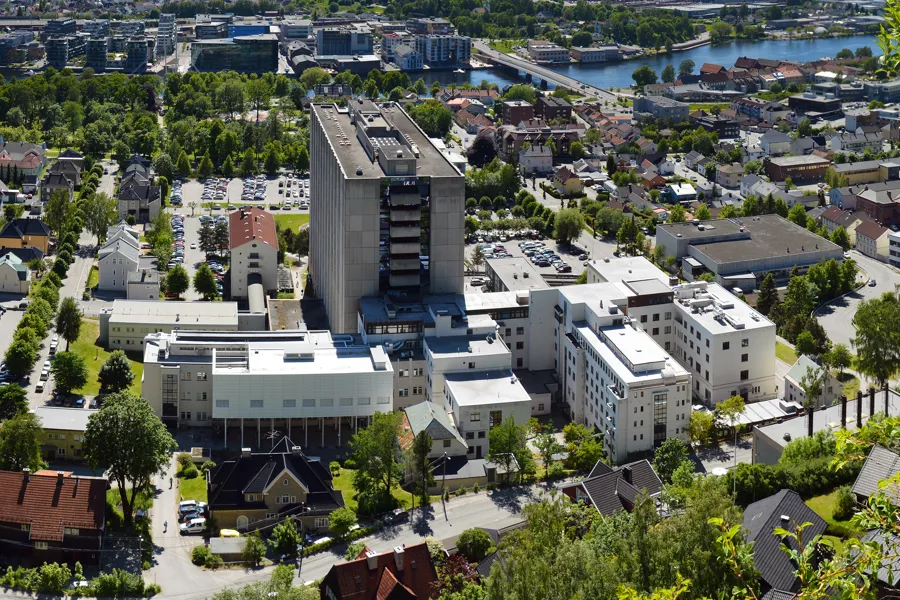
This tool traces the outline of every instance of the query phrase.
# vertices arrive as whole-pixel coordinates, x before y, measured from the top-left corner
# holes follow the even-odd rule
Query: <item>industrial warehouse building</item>
[[[708,270],[716,277],[716,282],[728,288],[754,289],[767,273],[773,272],[776,276],[789,273],[795,266],[802,269],[829,259],[843,260],[843,251],[841,247],[777,215],[764,215],[742,219],[725,219],[664,224],[657,227],[657,244],[663,247],[667,256],[674,256],[682,261],[685,278],[692,281]]]

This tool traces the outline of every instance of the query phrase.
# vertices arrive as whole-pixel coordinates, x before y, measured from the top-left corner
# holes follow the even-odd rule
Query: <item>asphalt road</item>
[[[873,288],[867,284],[858,290],[833,302],[817,311],[818,318],[832,342],[845,344],[852,349],[851,340],[855,335],[855,330],[852,323],[857,307],[862,300],[875,298],[886,292],[894,292],[895,286],[900,285],[900,274],[891,267],[861,254],[853,249],[851,256],[865,273],[867,281],[873,279],[877,282]]]
[[[168,478],[174,475],[176,469],[174,456],[167,473],[155,479],[158,492],[152,510],[152,529],[155,552],[154,567],[144,574],[147,581],[159,583],[163,591],[157,598],[184,600],[203,600],[227,587],[240,586],[269,579],[274,567],[252,570],[240,568],[215,571],[203,570],[190,563],[191,549],[204,541],[198,536],[180,536],[177,530],[175,509],[179,499],[177,489],[169,489]],[[424,523],[418,510],[413,515],[410,522],[387,529],[362,540],[370,548],[380,551],[387,551],[397,545],[419,543],[427,535],[442,540],[454,537],[466,529],[473,527],[500,528],[519,522],[522,507],[538,498],[541,492],[540,488],[524,488],[519,490],[506,490],[489,494],[485,491],[452,499],[446,505],[446,510],[439,504],[428,510]],[[296,584],[319,579],[325,575],[333,564],[343,561],[344,544],[330,551],[304,559],[301,572],[295,580]],[[168,520],[168,528],[163,526]]]

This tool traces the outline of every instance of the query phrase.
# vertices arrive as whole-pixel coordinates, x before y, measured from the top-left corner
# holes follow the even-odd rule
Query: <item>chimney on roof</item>
[[[241,449],[241,456],[244,457],[250,457],[251,453],[251,449],[247,447],[245,447]]]
[[[30,478],[31,469],[26,467],[27,468],[23,468],[24,480],[25,484],[29,482]]]
[[[373,550],[367,550],[365,556],[366,556],[367,566],[369,570],[375,570],[378,565],[378,553]]]
[[[61,484],[65,476],[65,472],[61,470],[58,470],[57,473],[58,482]]]
[[[291,447],[291,452],[293,456],[302,456],[302,450],[300,446],[296,445]]]
[[[402,572],[404,567],[404,556],[405,550],[403,546],[397,546],[393,548],[393,553],[395,564],[397,570]]]
[[[630,466],[627,466],[622,469],[622,476],[625,481],[630,484],[633,483],[632,470]]]

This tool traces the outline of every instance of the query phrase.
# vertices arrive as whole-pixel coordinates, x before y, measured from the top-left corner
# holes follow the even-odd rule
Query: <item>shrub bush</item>
[[[354,460],[349,458],[344,461],[344,468],[349,469],[356,469],[356,464]]]
[[[737,503],[745,507],[752,502],[769,496],[785,488],[794,490],[803,497],[807,498],[829,492],[839,486],[851,483],[859,473],[862,463],[851,463],[837,471],[831,467],[832,457],[822,457],[793,464],[783,464],[771,465],[742,463],[725,475],[725,488],[735,488]]]
[[[850,519],[854,515],[855,501],[850,485],[845,485],[837,488],[836,501],[832,516],[836,520],[842,521]]]
[[[200,466],[200,471],[205,474],[207,473],[216,467],[216,463],[211,460],[207,460]]]
[[[186,452],[182,452],[177,455],[176,459],[179,466],[179,470],[186,469],[188,466],[193,464],[192,458],[190,454]]]
[[[192,563],[198,566],[202,566],[206,564],[212,554],[208,547],[200,545],[196,547],[192,550],[191,559]]]

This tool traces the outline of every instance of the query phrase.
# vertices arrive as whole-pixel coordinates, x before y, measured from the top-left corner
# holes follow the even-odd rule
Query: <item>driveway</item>
[[[894,292],[895,286],[900,285],[900,274],[891,267],[861,254],[853,249],[850,254],[864,272],[864,279],[868,280],[875,279],[876,284],[873,288],[867,284],[858,290],[833,302],[817,311],[818,318],[832,342],[845,344],[852,349],[851,341],[855,334],[852,319],[861,300],[877,298],[885,292]]]

